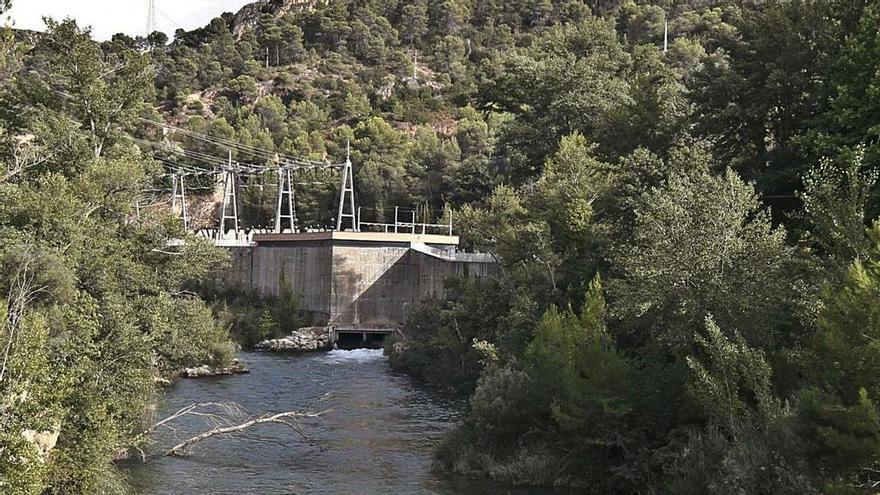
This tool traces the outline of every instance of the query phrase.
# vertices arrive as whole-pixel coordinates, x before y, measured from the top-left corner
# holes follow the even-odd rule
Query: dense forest
[[[343,160],[350,142],[358,202],[382,219],[398,205],[451,214],[467,248],[494,254],[500,275],[491,281],[448,280],[447,295],[415,310],[401,338],[386,344],[392,365],[429,384],[448,387],[470,398],[464,419],[436,453],[437,469],[521,484],[575,486],[592,493],[873,493],[880,480],[880,236],[877,181],[880,164],[880,3],[870,0],[515,0],[272,0],[220,16],[202,29],[94,42],[87,29],[70,20],[48,20],[46,33],[3,32],[0,71],[0,395],[0,491],[7,493],[115,493],[127,490],[112,461],[141,444],[144,412],[155,391],[154,378],[189,364],[229,362],[234,353],[227,316],[194,293],[193,284],[225,261],[223,253],[186,233],[166,208],[150,208],[144,191],[163,187],[162,166],[130,138],[157,139],[153,120],[258,149],[321,160]],[[334,217],[333,183],[297,191],[302,223],[320,228]],[[272,218],[274,183],[246,189],[242,214],[247,227],[265,226]],[[267,327],[278,328],[281,309],[254,314]],[[175,136],[189,148],[223,156],[227,151]],[[235,159],[257,163],[266,159],[238,152]],[[166,247],[171,238],[188,239],[179,250]]]

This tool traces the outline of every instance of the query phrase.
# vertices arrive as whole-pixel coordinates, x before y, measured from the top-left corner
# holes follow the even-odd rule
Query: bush
[[[752,428],[744,429],[733,438],[717,428],[694,429],[689,432],[687,443],[674,464],[672,480],[668,492],[679,494],[773,493],[784,495],[819,494],[804,462],[802,444],[786,421],[763,430]]]
[[[490,363],[480,377],[462,425],[441,447],[437,459],[440,468],[462,474],[478,474],[513,483],[589,485],[597,492],[623,489],[625,483],[620,468],[626,461],[625,453],[636,449],[638,437],[632,423],[632,373],[629,362],[617,351],[613,341],[605,329],[605,304],[600,282],[597,277],[591,285],[581,313],[551,307],[543,316],[521,363],[513,358],[500,367]],[[486,343],[476,342],[474,346],[484,348]]]
[[[500,296],[500,287],[495,284],[467,279],[449,279],[446,284],[447,299],[440,301],[434,300],[424,302],[411,313],[403,329],[404,340],[390,339],[386,341],[386,350],[393,368],[407,372],[424,383],[450,388],[464,394],[474,390],[482,367],[482,356],[472,345],[474,341],[496,342],[501,334],[505,333],[504,323],[511,312],[509,301]]]
[[[262,296],[259,292],[234,288],[224,288],[214,284],[205,284],[200,287],[199,293],[210,305],[221,327],[227,328],[233,340],[244,348],[251,348],[259,342],[284,336],[307,324],[308,320],[301,314],[299,298],[293,291],[290,285],[282,278],[279,296]]]

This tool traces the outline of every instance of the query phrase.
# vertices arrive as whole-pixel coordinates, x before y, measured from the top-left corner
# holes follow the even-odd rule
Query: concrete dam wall
[[[232,268],[221,276],[221,283],[257,291],[266,295],[277,295],[282,281],[286,281],[301,298],[301,308],[312,315],[316,324],[371,327],[401,325],[411,310],[422,300],[443,296],[445,278],[452,276],[485,278],[494,275],[497,268],[490,255],[456,252],[458,238],[453,236],[343,232],[257,235],[251,247],[232,248]]]

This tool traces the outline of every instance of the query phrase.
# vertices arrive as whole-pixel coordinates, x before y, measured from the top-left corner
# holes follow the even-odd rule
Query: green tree
[[[841,47],[841,24],[837,21],[844,10],[831,1],[771,2],[763,9],[742,8],[730,21],[735,29],[732,36],[723,38],[719,51],[711,53],[693,84],[692,100],[700,114],[715,117],[700,120],[697,131],[715,139],[717,155],[748,180],[756,181],[758,189],[763,193],[790,194],[797,188],[804,161],[798,154],[800,139],[811,124],[827,107],[832,88],[828,75],[832,73]]]
[[[721,428],[734,437],[756,424],[766,424],[780,412],[780,405],[772,393],[772,370],[761,352],[750,347],[737,332],[730,339],[726,336],[710,316],[706,318],[705,336],[698,334],[695,339],[700,348],[700,356],[689,356],[686,361],[693,375],[687,388],[688,394],[699,407],[710,423]]]
[[[615,158],[629,154],[637,148],[644,148],[660,156],[666,156],[670,149],[688,137],[692,123],[692,103],[688,101],[686,89],[673,69],[663,61],[661,51],[652,45],[634,47],[632,64],[625,77],[628,83],[627,98],[608,109],[602,117],[602,122],[597,128],[597,138],[605,154]]]
[[[511,302],[492,295],[505,291],[503,287],[488,281],[487,287],[471,279],[451,279],[447,282],[446,291],[448,298],[429,300],[415,310],[407,320],[404,329],[407,338],[399,342],[392,340],[386,344],[390,362],[394,368],[406,371],[425,383],[445,386],[461,391],[469,392],[473,390],[482,368],[481,356],[473,347],[474,341],[502,342],[501,351],[506,352],[516,349],[517,345],[507,346],[504,335],[513,320],[510,316],[518,310],[511,307]]]
[[[865,148],[860,146],[851,152],[846,152],[842,158],[836,161],[826,158],[807,172],[803,178],[803,191],[799,195],[803,203],[805,216],[810,228],[810,237],[824,254],[829,257],[835,269],[842,273],[854,259],[863,259],[870,247],[869,239],[866,235],[866,221],[870,192],[877,182],[878,172],[864,166]]]
[[[875,225],[869,232],[872,246],[867,259],[853,261],[840,286],[828,285],[822,291],[823,306],[817,322],[817,328],[812,345],[818,361],[811,367],[815,373],[813,379],[825,389],[834,393],[846,401],[855,401],[861,388],[865,388],[872,401],[880,396],[880,376],[878,372],[880,348],[877,343],[880,336],[880,315],[876,304],[871,303],[880,295],[880,225]]]
[[[260,17],[258,23],[259,30],[258,33],[258,39],[265,52],[267,66],[269,65],[270,59],[274,59],[274,66],[280,66],[280,46],[284,37],[284,33],[276,20],[275,16],[269,13],[263,13]]]
[[[554,238],[560,245],[561,249],[571,253],[590,244],[589,236],[593,228],[594,204],[601,195],[606,194],[611,186],[610,166],[594,158],[595,146],[591,146],[583,135],[576,133],[562,138],[557,152],[547,160],[543,173],[538,181],[536,194],[532,210],[542,217],[551,227]]]
[[[877,338],[880,328],[875,301],[880,293],[880,267],[878,263],[880,248],[880,227],[876,226],[870,230],[871,249],[866,259],[853,261],[842,282],[827,285],[822,292],[823,305],[816,326],[816,332],[810,343],[811,359],[804,367],[810,384],[801,394],[799,405],[799,433],[808,443],[807,456],[812,465],[829,483],[828,489],[836,493],[869,493],[877,480],[874,468],[880,447],[880,412],[877,405],[880,383],[877,371],[878,353]]]
[[[635,209],[635,226],[631,244],[620,248],[613,260],[623,276],[613,288],[620,316],[648,325],[638,333],[679,349],[692,341],[694,331],[701,326],[703,318],[710,313],[723,328],[741,331],[750,345],[769,346],[780,337],[774,334],[784,322],[785,309],[793,300],[790,266],[793,254],[792,249],[786,245],[784,228],[772,226],[768,211],[763,209],[753,187],[744,183],[732,170],[719,177],[699,171],[671,176],[665,186],[646,192]]]
[[[0,311],[0,347],[3,353],[0,374],[0,489],[21,493],[105,493],[122,490],[110,460],[136,442],[142,416],[155,391],[154,376],[194,364],[227,364],[234,351],[225,328],[217,326],[204,302],[185,295],[184,283],[203,277],[225,259],[221,251],[183,232],[175,218],[157,211],[136,212],[135,204],[160,173],[157,167],[121,136],[132,126],[150,91],[150,79],[143,74],[145,54],[123,52],[122,59],[112,59],[115,74],[103,74],[105,60],[94,42],[70,20],[59,24],[52,22],[37,50],[49,50],[50,63],[38,79],[26,73],[4,88],[4,99],[17,98],[22,114],[0,119],[0,126],[6,130],[0,155],[5,173],[0,183],[0,292],[8,295]],[[15,163],[22,154],[13,142],[35,151],[24,168]],[[185,246],[174,248],[167,246],[171,238],[186,238]],[[63,88],[64,94],[53,93],[49,88]]]
[[[875,29],[880,19],[880,7],[869,2],[861,5],[864,9],[860,16],[855,16],[858,21],[846,38],[834,68],[830,72],[836,94],[830,103],[830,108],[822,117],[822,124],[813,129],[811,138],[817,152],[822,155],[833,155],[840,146],[854,147],[863,143],[876,143],[880,130],[877,126],[880,109],[880,76],[878,76],[878,54],[880,54],[880,40]],[[875,167],[880,157],[876,144],[872,144],[866,148],[866,161]]]
[[[360,165],[354,169],[358,192],[359,202],[380,209],[414,204],[410,191],[407,187],[407,178],[405,157],[409,146],[403,135],[395,130],[390,124],[380,117],[372,117],[359,124],[354,130],[356,138],[352,143],[353,160]]]
[[[498,186],[487,200],[485,208],[475,208],[467,205],[456,215],[458,228],[479,250],[493,254],[502,270],[507,283],[521,283],[536,294],[545,293],[555,294],[559,288],[556,282],[558,269],[561,262],[560,256],[554,248],[554,241],[548,224],[530,213],[521,194],[508,186]]]
[[[428,33],[428,7],[427,2],[423,0],[413,2],[404,4],[401,10],[400,18],[401,18],[400,34],[401,38],[411,46],[416,45],[420,45],[421,38]]]
[[[16,91],[6,97],[10,105],[6,110],[7,119],[23,126],[28,119],[48,121],[51,117],[51,109],[62,108],[75,123],[89,132],[82,134],[94,156],[100,156],[122,138],[120,131],[132,129],[147,97],[151,94],[153,73],[148,56],[129,48],[107,58],[102,55],[99,45],[91,40],[89,30],[80,30],[74,21],[69,20],[59,23],[47,19],[47,35],[41,38],[35,49],[45,54],[47,61],[53,69],[47,78],[37,76],[16,78]]]
[[[290,14],[285,14],[281,19],[281,44],[279,64],[283,62],[292,63],[301,61],[306,55],[305,48],[303,44],[303,33],[302,28],[298,25],[295,17]]]
[[[495,76],[480,89],[480,99],[485,107],[513,113],[516,118],[507,125],[500,142],[503,151],[510,157],[511,165],[510,177],[520,183],[539,174],[538,167],[555,149],[562,137],[577,131],[588,136],[593,134],[600,122],[600,117],[626,98],[626,85],[620,76],[628,62],[628,55],[622,50],[612,26],[607,22],[596,19],[589,19],[579,24],[555,28],[547,32],[529,48],[515,51],[504,59]]]
[[[613,340],[605,327],[605,304],[600,280],[597,276],[591,283],[581,313],[576,315],[571,309],[561,312],[553,306],[545,313],[535,330],[534,339],[525,350],[525,364],[534,381],[536,395],[549,403],[552,417],[563,431],[578,435],[584,449],[600,446],[610,448],[615,447],[616,429],[622,426],[621,420],[632,410],[629,398],[631,371],[628,362],[617,351]]]

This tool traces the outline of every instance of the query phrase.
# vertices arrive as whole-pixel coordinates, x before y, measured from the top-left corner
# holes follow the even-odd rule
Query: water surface
[[[450,494],[540,493],[529,489],[514,489],[484,481],[445,477],[431,471],[432,453],[443,435],[454,427],[464,403],[459,399],[415,385],[409,377],[392,372],[381,350],[360,349],[299,356],[251,353],[241,355],[251,374],[214,379],[182,380],[166,390],[160,401],[158,416],[164,417],[189,404],[207,402],[235,402],[252,415],[290,411],[307,407],[332,410],[321,419],[307,421],[303,427],[315,445],[310,445],[282,425],[258,425],[244,433],[210,438],[194,446],[188,458],[165,457],[128,469],[135,489],[144,495],[177,494]],[[205,429],[205,423],[196,417],[175,423],[176,431],[162,430],[155,435],[156,447],[168,447]]]

